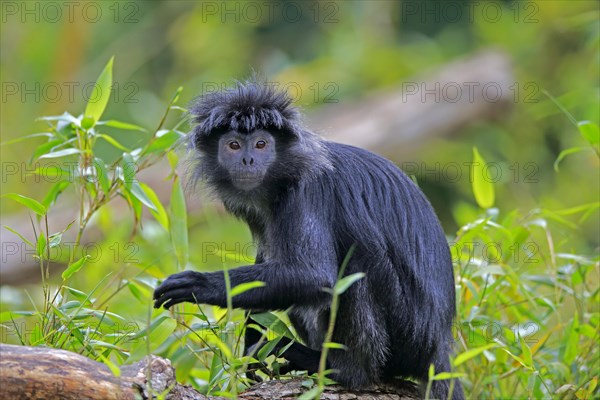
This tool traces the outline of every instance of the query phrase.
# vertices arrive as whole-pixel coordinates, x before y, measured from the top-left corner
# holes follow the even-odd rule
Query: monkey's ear
[[[201,147],[201,137],[202,133],[200,129],[197,128],[199,127],[195,127],[187,136],[187,146],[188,150],[199,150]]]
[[[216,147],[218,142],[218,138],[229,130],[222,127],[218,127],[211,130],[207,132],[204,131],[200,125],[198,125],[188,134],[187,139],[187,146],[188,150],[192,150],[207,151]]]

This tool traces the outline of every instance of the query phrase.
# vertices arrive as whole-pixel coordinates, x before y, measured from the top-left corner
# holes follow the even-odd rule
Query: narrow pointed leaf
[[[472,188],[476,201],[481,208],[491,208],[494,204],[495,195],[493,183],[489,180],[486,174],[486,162],[475,147],[473,149],[473,162],[471,170],[471,178]]]
[[[16,143],[37,137],[52,137],[52,133],[34,133],[36,134],[32,134],[20,137],[0,143],[0,145],[5,146],[3,145],[8,145]]]
[[[80,153],[82,152],[78,149],[74,148],[68,148],[66,149],[60,150],[53,152],[44,154],[39,157],[40,159],[47,158],[58,158]]]
[[[43,205],[48,208],[53,205],[58,197],[66,188],[70,186],[71,182],[69,181],[59,181],[51,187],[42,201]]]
[[[260,287],[264,287],[266,285],[265,282],[259,281],[252,281],[254,282],[249,282],[241,284],[238,285],[233,288],[230,293],[231,297],[233,297],[240,294],[252,289]]]
[[[85,110],[84,115],[86,117],[94,118],[94,121],[99,121],[106,107],[111,94],[112,84],[112,69],[114,57],[112,57],[108,62],[96,81]]]
[[[62,140],[57,139],[53,139],[36,147],[32,154],[31,159],[32,161],[37,159],[41,156],[48,153],[49,152],[54,148],[64,143]]]
[[[101,138],[109,143],[115,147],[123,151],[130,152],[130,149],[129,149],[117,141],[117,140],[110,136],[105,134],[99,134],[97,135],[100,139]]]
[[[91,256],[87,255],[86,255],[72,264],[68,266],[68,267],[61,275],[62,279],[65,280],[69,279],[72,275],[81,269],[87,260]]]
[[[147,130],[142,127],[139,126],[134,124],[123,122],[115,120],[109,120],[105,121],[101,121],[96,124],[99,125],[104,125],[115,128],[125,130],[133,130],[137,131],[146,132]]]
[[[573,148],[568,148],[561,151],[558,156],[554,163],[554,169],[557,173],[559,170],[559,164],[566,156],[580,152],[587,150],[589,150],[589,147],[571,147]]]
[[[105,164],[103,160],[99,158],[95,158],[93,164],[96,170],[96,177],[99,181],[100,186],[102,190],[105,194],[109,192],[110,188],[110,180],[108,175],[108,171]]]
[[[477,356],[487,350],[492,348],[497,347],[497,344],[494,343],[486,345],[472,349],[471,349],[458,355],[453,361],[453,366],[458,366],[463,363]]]
[[[15,193],[8,193],[1,196],[2,197],[9,198],[20,203],[28,208],[38,215],[43,215],[47,213],[46,207],[39,202],[35,200],[25,196]]]
[[[168,215],[165,209],[160,200],[154,191],[147,185],[141,182],[140,183],[141,188],[152,203],[155,207],[155,209],[150,208],[150,211],[157,221],[163,226],[165,230],[169,231],[169,220]]]
[[[366,275],[363,273],[356,273],[347,276],[339,280],[334,287],[335,293],[339,295],[345,292],[352,284],[361,279]]]
[[[176,178],[173,184],[170,209],[170,229],[172,244],[179,263],[179,267],[183,268],[187,265],[188,255],[188,242],[187,219],[187,212],[184,194],[180,179]]]
[[[20,234],[20,233],[6,225],[3,225],[4,228],[16,235],[25,243],[29,245],[29,246],[33,248],[34,247],[33,243]]]
[[[583,137],[587,140],[590,145],[596,145],[600,144],[600,131],[599,126],[589,121],[580,121],[578,124],[578,128]]]
[[[140,185],[140,184],[137,180],[132,183],[130,191],[137,199],[145,205],[152,210],[157,211],[156,207],[152,201],[146,194]]]

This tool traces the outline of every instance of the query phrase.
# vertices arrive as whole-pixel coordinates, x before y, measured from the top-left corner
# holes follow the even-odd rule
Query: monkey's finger
[[[154,299],[158,298],[168,291],[180,288],[189,287],[204,280],[202,274],[197,272],[188,270],[180,273],[174,274],[170,276],[160,285],[155,289],[154,295]]]
[[[184,302],[183,300],[177,299],[171,299],[164,303],[163,306],[166,309],[168,309],[173,306],[180,303]]]
[[[182,302],[182,300],[173,299],[169,296],[166,296],[159,299],[155,300],[154,304],[154,308],[158,309],[159,308],[163,307],[163,308],[167,309],[174,305]]]
[[[170,307],[166,306],[166,303],[172,300],[172,296],[166,295],[154,300],[154,308],[160,308],[161,306],[167,309]]]
[[[172,289],[164,293],[159,297],[155,300],[155,305],[158,304],[158,308],[162,303],[164,308],[168,308],[173,305],[183,302],[189,302],[196,303],[195,298],[193,294],[193,290],[190,286],[182,288]]]
[[[168,292],[188,287],[190,286],[189,280],[182,278],[176,278],[170,277],[156,288],[153,295],[153,299],[156,300],[163,296]]]

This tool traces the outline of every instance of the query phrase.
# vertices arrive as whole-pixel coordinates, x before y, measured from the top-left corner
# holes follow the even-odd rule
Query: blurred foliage
[[[265,73],[271,80],[300,86],[297,104],[309,111],[323,106],[329,92],[325,85],[334,82],[336,101],[358,100],[366,94],[399,87],[403,81],[457,58],[486,48],[498,48],[510,55],[517,80],[513,110],[507,119],[475,123],[459,134],[426,142],[413,158],[429,165],[472,162],[475,146],[478,159],[500,164],[503,176],[490,187],[485,181],[472,179],[446,180],[443,175],[422,174],[416,177],[442,219],[453,250],[456,264],[458,308],[456,365],[468,393],[475,398],[567,397],[594,398],[600,370],[597,341],[600,326],[598,201],[600,192],[600,167],[590,128],[599,123],[600,10],[597,1],[451,1],[330,1],[274,2],[271,14],[265,8],[258,19],[246,2],[154,1],[77,3],[71,16],[60,2],[3,2],[0,28],[2,92],[1,142],[2,193],[16,193],[0,200],[1,217],[29,208],[34,215],[53,211],[52,203],[67,205],[94,198],[112,187],[36,182],[20,170],[34,171],[58,143],[45,146],[49,141],[81,136],[93,141],[93,155],[109,168],[116,196],[125,198],[130,210],[104,203],[89,221],[100,233],[93,245],[62,257],[64,276],[44,276],[44,282],[23,288],[2,287],[0,301],[2,342],[48,345],[76,350],[113,366],[138,359],[150,351],[173,359],[180,380],[190,382],[202,391],[236,393],[244,388],[243,368],[253,361],[239,356],[239,340],[244,314],[211,307],[180,306],[176,323],[167,313],[151,310],[151,293],[156,281],[187,266],[199,270],[216,270],[250,263],[255,251],[246,228],[209,201],[200,187],[191,197],[201,197],[203,211],[183,218],[179,182],[170,170],[170,189],[164,207],[148,186],[132,189],[116,169],[135,148],[148,149],[157,136],[172,135],[156,127],[179,127],[181,114],[173,111],[163,122],[163,116],[179,87],[185,87],[177,104],[185,104],[199,93],[247,76],[252,69]],[[113,89],[103,114],[141,128],[136,131],[98,123],[98,112],[85,107],[95,78],[114,54]],[[79,229],[75,226],[52,227],[53,231],[40,230],[32,246],[44,265],[44,252],[60,243],[59,229]],[[261,322],[269,326],[268,339],[290,334],[283,313],[263,314]],[[276,371],[278,359],[263,352],[254,356]],[[172,168],[176,157],[168,146],[158,147],[155,157],[168,157]],[[83,165],[96,165],[85,151],[64,156],[83,157]],[[50,126],[33,120],[39,115],[56,115]],[[28,134],[59,133],[10,144]],[[574,148],[586,149],[566,156],[554,167],[562,151]],[[48,4],[58,4],[62,13],[59,19]],[[20,166],[16,176],[7,166]],[[86,150],[71,143],[66,148]]]

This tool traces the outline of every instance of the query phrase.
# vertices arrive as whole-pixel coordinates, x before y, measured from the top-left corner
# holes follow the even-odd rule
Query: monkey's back
[[[450,339],[452,319],[455,313],[454,281],[451,258],[447,242],[439,221],[431,205],[417,185],[392,162],[363,149],[336,143],[326,142],[333,168],[325,172],[317,183],[319,191],[326,190],[336,201],[336,205],[325,211],[331,214],[338,251],[337,257],[340,264],[353,243],[356,247],[345,273],[364,272],[367,276],[356,285],[354,291],[368,293],[371,304],[346,304],[347,310],[341,310],[343,317],[357,318],[370,337],[381,334],[365,327],[365,322],[360,319],[361,309],[385,323],[387,333],[381,340],[387,341],[387,349],[369,349],[388,354],[384,355],[387,372],[398,374],[427,368],[439,345],[445,343]]]

